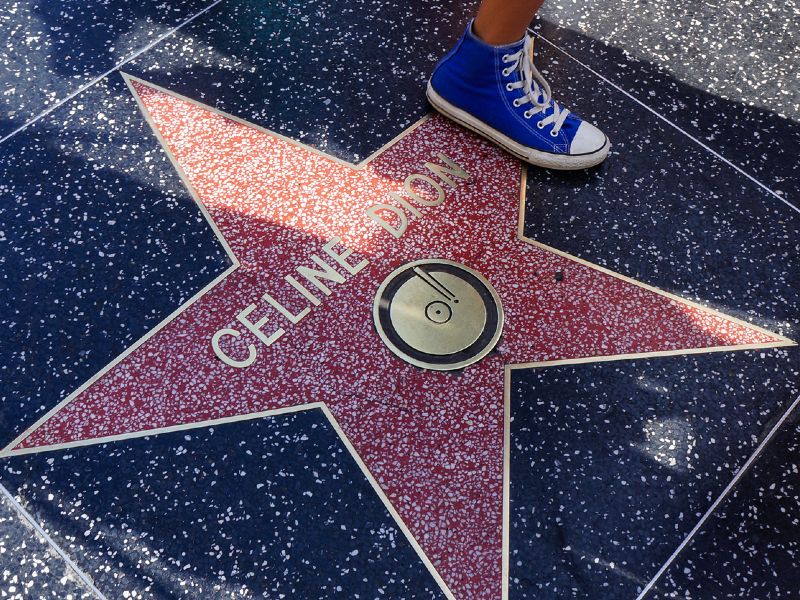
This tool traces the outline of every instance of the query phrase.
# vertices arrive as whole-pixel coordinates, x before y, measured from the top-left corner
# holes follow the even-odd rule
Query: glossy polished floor
[[[433,65],[457,39],[477,5],[445,1],[104,1],[22,0],[0,11],[0,336],[0,598],[238,598],[663,599],[800,598],[800,93],[800,20],[796,4],[754,0],[673,5],[660,1],[547,2],[534,24],[535,58],[560,103],[601,127],[613,142],[607,161],[585,172],[555,172],[528,166],[431,111],[423,91]]]

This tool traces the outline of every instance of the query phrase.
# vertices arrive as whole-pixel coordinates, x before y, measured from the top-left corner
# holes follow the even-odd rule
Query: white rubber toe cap
[[[603,132],[596,127],[584,121],[580,125],[571,144],[569,154],[572,155],[590,154],[602,150],[607,143],[607,139]]]

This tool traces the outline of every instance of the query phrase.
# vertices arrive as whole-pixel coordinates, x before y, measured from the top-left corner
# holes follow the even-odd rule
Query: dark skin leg
[[[483,0],[479,9],[473,25],[473,33],[479,38],[490,45],[505,45],[517,42],[523,38],[531,21],[545,0]]]

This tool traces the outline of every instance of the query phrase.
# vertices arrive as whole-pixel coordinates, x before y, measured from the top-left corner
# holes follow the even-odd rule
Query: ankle
[[[517,31],[518,27],[514,28],[503,27],[492,23],[481,23],[477,17],[472,23],[471,30],[472,34],[480,40],[485,43],[492,46],[505,46],[515,44],[524,38],[527,30]]]

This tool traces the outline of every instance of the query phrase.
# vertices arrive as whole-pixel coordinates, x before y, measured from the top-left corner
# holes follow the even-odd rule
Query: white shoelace
[[[521,88],[526,95],[514,100],[514,106],[518,107],[530,102],[534,106],[524,112],[524,117],[528,119],[540,112],[547,116],[537,123],[537,128],[542,129],[547,125],[552,123],[553,127],[550,134],[553,138],[557,136],[569,113],[568,109],[560,108],[556,102],[552,101],[550,86],[532,62],[531,57],[533,40],[530,36],[526,36],[522,49],[513,55],[504,55],[502,59],[504,63],[515,63],[502,71],[504,77],[508,77],[514,70],[518,70],[520,77],[519,81],[507,84],[506,89],[510,91]],[[553,110],[552,114],[546,115],[546,110],[552,106]]]

